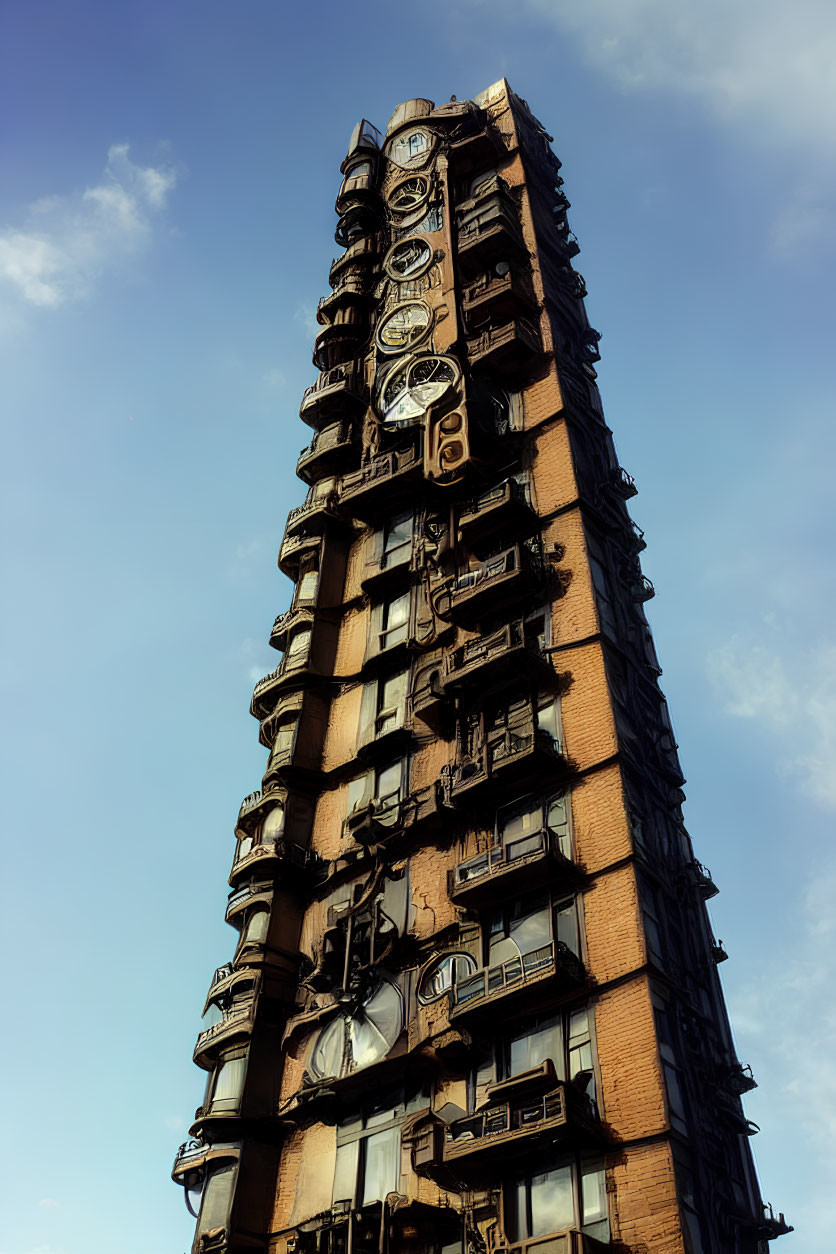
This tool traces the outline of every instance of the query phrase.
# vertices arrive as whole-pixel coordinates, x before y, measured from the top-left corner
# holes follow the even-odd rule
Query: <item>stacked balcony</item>
[[[582,965],[577,957],[561,942],[551,942],[539,948],[483,969],[455,984],[451,995],[450,1020],[457,1024],[476,1023],[486,1018],[508,1013],[510,1007],[521,1001],[545,991],[550,999],[575,994],[585,987],[586,980]]]
[[[318,429],[345,413],[357,413],[366,405],[367,391],[361,371],[352,366],[340,365],[320,375],[316,382],[305,389],[300,407],[300,417],[309,425]]]
[[[462,294],[462,306],[469,324],[473,326],[484,320],[501,322],[516,315],[530,314],[536,307],[536,301],[529,280],[519,270],[510,268],[500,262],[494,269],[485,272],[464,286]]]
[[[498,552],[473,569],[465,572],[444,584],[434,594],[434,609],[439,616],[464,627],[472,627],[488,614],[497,617],[530,597],[542,586],[544,575],[542,565],[537,556],[523,544],[515,544]]]
[[[497,843],[480,853],[458,863],[449,873],[448,888],[449,896],[456,904],[479,910],[491,907],[535,887],[552,882],[565,884],[567,890],[577,886],[579,875],[578,867],[560,851],[557,837],[545,827],[516,839]]]
[[[270,645],[279,650],[285,650],[292,635],[301,627],[312,627],[315,619],[315,608],[312,604],[293,606],[287,611],[278,615],[274,621],[269,640]]]
[[[267,719],[276,710],[276,703],[282,695],[305,685],[314,673],[311,666],[309,655],[304,655],[291,659],[285,654],[279,664],[274,670],[258,680],[254,687],[250,708],[251,715],[261,721]]]
[[[513,479],[506,479],[464,502],[461,508],[458,521],[458,537],[478,556],[482,555],[485,542],[502,530],[511,532],[518,537],[530,535],[536,529],[538,521],[537,515],[529,502],[523,485]]]
[[[413,493],[425,484],[422,456],[417,444],[379,454],[357,470],[350,471],[342,476],[340,492],[340,502],[345,511],[360,518],[371,517],[402,499],[404,492]]]
[[[363,344],[369,338],[368,322],[361,305],[342,300],[333,311],[333,320],[325,325],[316,337],[313,355],[313,363],[320,371],[328,371],[357,357]]]
[[[479,635],[446,654],[444,661],[444,692],[476,694],[509,681],[549,680],[555,678],[552,666],[536,645],[526,638],[524,620],[516,619],[504,625],[489,635]]]
[[[284,534],[279,551],[278,566],[290,578],[298,581],[301,563],[304,557],[318,552],[322,538],[329,525],[340,522],[336,507],[336,492],[323,493],[313,489],[305,503],[292,509],[288,515]]]
[[[510,261],[527,257],[527,251],[523,238],[516,205],[504,181],[497,175],[483,183],[475,197],[457,207],[458,262],[465,275],[475,278],[501,261]]]
[[[236,980],[244,979],[249,981],[252,986],[247,995],[223,1008],[222,1017],[218,1022],[200,1032],[195,1045],[193,1057],[196,1064],[205,1069],[211,1069],[220,1050],[240,1038],[248,1039],[252,1033],[257,1005],[257,991],[259,976],[250,971],[235,971],[228,973],[222,968],[224,975],[215,980],[210,991],[207,1005],[231,989]]]
[[[297,475],[309,484],[327,476],[338,474],[348,469],[351,463],[354,449],[353,432],[351,423],[345,420],[331,424],[319,430],[306,448],[301,451],[296,467]]]
[[[489,324],[467,338],[467,353],[473,369],[486,369],[495,374],[513,376],[529,366],[534,359],[542,353],[542,344],[538,329],[532,321],[522,318],[517,318],[499,325]]]

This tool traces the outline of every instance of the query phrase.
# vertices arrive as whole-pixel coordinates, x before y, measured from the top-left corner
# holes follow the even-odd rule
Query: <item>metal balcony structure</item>
[[[353,433],[351,424],[345,420],[319,429],[308,446],[301,451],[296,467],[297,475],[309,484],[327,476],[339,473],[349,468],[353,446]]]
[[[491,325],[479,329],[466,340],[467,351],[472,369],[486,369],[495,374],[511,376],[528,367],[534,358],[542,353],[542,343],[538,329],[532,321],[522,318],[517,318],[499,325]]]
[[[352,366],[340,365],[320,375],[315,383],[306,388],[300,406],[300,417],[310,426],[319,429],[346,413],[357,413],[367,401],[367,391],[361,371]]]
[[[541,561],[530,549],[521,544],[515,544],[492,555],[475,568],[463,572],[432,592],[435,611],[439,616],[465,627],[474,626],[488,614],[498,617],[529,597],[543,584],[544,573]]]
[[[480,557],[484,544],[502,530],[511,532],[517,537],[528,536],[537,528],[538,518],[528,499],[524,485],[513,479],[507,479],[464,501],[460,509],[458,520],[458,537]]]
[[[567,890],[577,886],[579,875],[578,867],[560,851],[557,838],[546,827],[518,838],[494,844],[484,851],[460,862],[449,872],[448,892],[452,902],[470,908],[483,909],[499,904],[510,896],[516,896],[536,886],[555,881],[565,883]]]
[[[423,463],[421,453],[416,444],[411,446],[378,454],[364,465],[343,475],[340,487],[340,503],[345,512],[361,518],[371,518],[400,499],[404,492],[411,494],[419,491],[426,482],[423,476]]]
[[[528,997],[533,991],[543,992],[542,985],[548,985],[549,999],[576,993],[586,985],[582,962],[561,942],[552,942],[544,946],[499,964],[486,967],[454,985],[451,996],[450,1020],[456,1023],[477,1021],[493,1015],[507,1013],[508,1006]]]

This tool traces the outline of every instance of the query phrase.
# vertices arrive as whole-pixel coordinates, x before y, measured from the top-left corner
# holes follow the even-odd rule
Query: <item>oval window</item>
[[[388,197],[388,203],[391,210],[401,214],[406,214],[419,207],[429,194],[430,187],[429,182],[426,178],[419,176],[414,176],[401,181],[393,188]]]
[[[406,280],[422,275],[432,263],[434,254],[429,244],[422,237],[410,237],[394,244],[387,253],[383,263],[386,273],[395,280]]]
[[[418,999],[420,1003],[427,1004],[435,1001],[448,993],[456,983],[475,973],[477,965],[472,955],[464,953],[444,955],[433,962],[425,971],[421,978],[418,990]]]
[[[430,330],[432,315],[428,306],[422,302],[410,301],[396,306],[379,324],[376,337],[378,346],[387,352],[405,351],[424,339]]]

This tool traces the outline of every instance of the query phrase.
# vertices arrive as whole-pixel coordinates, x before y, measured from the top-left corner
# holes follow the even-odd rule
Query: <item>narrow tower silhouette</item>
[[[172,1171],[197,1219],[193,1254],[628,1254],[755,1254],[789,1227],[760,1201],[740,1096],[755,1083],[735,1054],[716,967],[727,956],[712,934],[704,902],[717,891],[682,825],[683,780],[643,605],[654,593],[638,562],[645,540],[625,508],[636,487],[617,461],[595,383],[599,334],[588,325],[559,165],[545,131],[503,79],[472,102],[411,100],[395,109],[384,138],[365,120],[353,131],[337,202],[339,255],[317,312],[316,381],[304,394],[299,414],[314,432],[296,467],[309,492],[288,517],[277,564],[296,584],[291,606],[271,629],[281,663],[256,685],[251,705],[269,758],[262,786],[240,806],[226,918],[240,935],[231,961],[213,975],[194,1059],[207,1073],[206,1096]]]

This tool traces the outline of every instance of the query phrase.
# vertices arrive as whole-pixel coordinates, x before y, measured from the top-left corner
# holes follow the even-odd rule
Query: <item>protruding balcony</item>
[[[751,1066],[737,1061],[725,1067],[719,1068],[717,1073],[718,1081],[727,1091],[738,1097],[757,1087],[757,1083],[752,1072]]]
[[[336,474],[347,469],[350,464],[353,448],[353,433],[351,424],[345,420],[325,427],[317,432],[311,442],[301,453],[297,462],[297,475],[310,484],[326,476]]]
[[[307,533],[323,535],[330,524],[340,521],[337,511],[337,498],[335,490],[325,491],[315,489],[310,492],[305,502],[289,511],[285,529],[285,536],[289,537]]]
[[[539,332],[533,322],[521,317],[498,326],[490,325],[467,338],[467,352],[473,368],[486,369],[502,375],[514,375],[524,368],[543,351]]]
[[[369,267],[374,263],[380,252],[380,241],[376,235],[365,235],[352,243],[341,256],[335,259],[332,263],[329,274],[330,286],[335,287],[339,278],[344,271],[359,264],[364,264]]]
[[[206,1070],[211,1068],[220,1048],[228,1045],[237,1038],[248,1038],[253,1029],[257,1000],[254,986],[249,997],[239,999],[222,1010],[219,1021],[204,1029],[198,1036],[193,1055],[194,1063]],[[247,973],[252,980],[252,973]]]
[[[295,580],[298,578],[303,559],[318,553],[322,544],[322,534],[315,530],[311,532],[301,530],[295,534],[290,534],[286,531],[281,543],[277,560],[277,564],[282,573]]]
[[[230,876],[231,882],[244,874],[251,874],[256,877],[276,879],[281,876],[282,880],[290,882],[310,876],[314,878],[322,872],[323,864],[315,853],[293,842],[278,838],[270,840],[262,839],[259,844],[245,846],[244,852],[236,854]],[[227,913],[232,902],[230,897]],[[250,904],[248,899],[244,904]]]
[[[273,890],[273,883],[272,878],[254,878],[234,889],[228,894],[228,898],[225,916],[227,922],[233,924],[236,918],[253,905],[259,903],[268,903],[272,900]]]
[[[610,471],[609,484],[613,492],[624,500],[629,499],[637,494],[637,488],[633,477],[622,466],[617,466]]]
[[[464,287],[462,295],[462,306],[470,326],[487,319],[500,322],[516,315],[530,313],[536,308],[537,302],[527,276],[521,273],[518,269],[504,268],[501,261],[497,267],[505,272],[497,274],[495,269],[485,272]]]
[[[708,900],[719,894],[719,889],[712,879],[709,870],[696,859],[689,863],[686,869],[691,882],[697,889],[704,901]]]
[[[335,288],[318,302],[316,313],[317,322],[324,327],[335,323],[337,311],[350,306],[363,308],[369,299],[368,280],[365,267],[359,266],[346,271],[340,276]]]
[[[649,578],[645,575],[641,575],[630,583],[629,589],[631,598],[635,603],[643,603],[648,601],[655,596],[655,589],[653,584]]]
[[[717,965],[728,960],[729,955],[724,946],[722,940],[717,939],[710,946],[710,954],[712,962]]]
[[[314,673],[307,653],[294,657],[286,653],[276,668],[258,681],[254,688],[250,708],[251,715],[261,721],[267,718],[275,709],[277,699],[282,693],[305,686]]]
[[[335,211],[339,216],[346,212],[356,202],[373,202],[379,197],[374,158],[370,157],[368,161],[363,161],[356,167],[360,172],[354,174],[350,168],[344,178],[337,196],[335,204]]]
[[[334,311],[334,320],[323,326],[316,337],[313,354],[313,363],[320,371],[328,371],[340,365],[350,362],[357,357],[361,347],[369,336],[369,326],[361,308],[355,304],[343,304]]]
[[[532,595],[543,584],[544,572],[540,558],[523,544],[516,544],[493,555],[474,569],[464,572],[436,590],[433,599],[435,611],[441,617],[466,627],[474,625],[487,614],[497,616]]]
[[[540,676],[544,681],[554,677],[553,667],[533,642],[526,639],[524,621],[519,619],[508,623],[487,636],[478,635],[445,655],[444,691],[455,692],[464,691],[474,693],[508,680],[529,680]]]
[[[485,540],[493,536],[500,530],[506,530],[518,538],[532,533],[537,525],[538,517],[528,500],[523,484],[513,479],[507,479],[468,500],[462,505],[458,523],[458,537],[474,552],[480,552]]]
[[[770,1241],[795,1230],[786,1222],[784,1214],[780,1213],[776,1216],[771,1204],[764,1204],[762,1208],[762,1217],[758,1226],[758,1234],[763,1240]]]
[[[570,995],[585,987],[585,975],[580,961],[562,942],[553,942],[502,963],[487,967],[454,985],[451,995],[450,1019],[456,1023],[505,1014],[510,1005],[528,996],[533,990],[542,991],[540,986],[547,984],[549,996]]]
[[[411,492],[418,486],[425,484],[422,457],[417,445],[380,454],[358,469],[344,474],[341,482],[340,502],[345,511],[364,519],[373,515],[402,498],[402,492]]]
[[[411,1144],[413,1170],[422,1175],[442,1179],[451,1172],[468,1184],[479,1185],[484,1172],[505,1169],[509,1164],[561,1150],[576,1150],[604,1144],[606,1140],[603,1127],[588,1096],[573,1084],[554,1084],[554,1072],[550,1066],[552,1088],[543,1094],[544,1067],[508,1082],[509,1093],[506,1101],[492,1100],[474,1114],[445,1125],[431,1112],[415,1117],[405,1133],[406,1144]],[[526,1091],[525,1081],[530,1076],[541,1092]]]
[[[318,429],[332,420],[348,412],[355,412],[366,404],[367,392],[361,371],[351,366],[341,365],[321,374],[317,381],[305,390],[300,407],[300,417],[309,425]]]
[[[286,650],[290,637],[302,626],[312,627],[315,616],[315,608],[312,604],[308,605],[293,606],[287,611],[277,616],[272,627],[269,642],[272,647],[281,650]]]
[[[195,1174],[202,1172],[211,1163],[237,1161],[240,1155],[240,1144],[235,1142],[220,1142],[208,1143],[194,1138],[181,1144],[176,1154],[171,1174],[175,1183],[185,1185],[189,1183],[188,1177],[195,1178]]]
[[[495,905],[538,885],[553,881],[565,881],[566,885],[574,887],[579,877],[578,867],[561,852],[557,838],[547,827],[516,839],[494,844],[484,851],[457,864],[449,874],[449,897],[458,905],[480,909]]]
[[[517,790],[532,786],[542,779],[553,779],[568,769],[561,746],[548,731],[539,729],[530,719],[519,725],[507,728],[467,754],[463,754],[453,765],[442,768],[445,800],[451,806],[468,805],[474,798],[508,789]]]
[[[443,677],[443,662],[441,658],[436,658],[432,662],[421,665],[415,672],[410,697],[410,707],[414,718],[420,719],[437,733],[446,721],[450,706],[450,702],[445,689]]]
[[[486,271],[498,261],[512,262],[528,255],[523,238],[516,205],[503,180],[497,176],[484,183],[475,197],[459,206],[457,211],[458,261],[463,271],[474,277]]]

